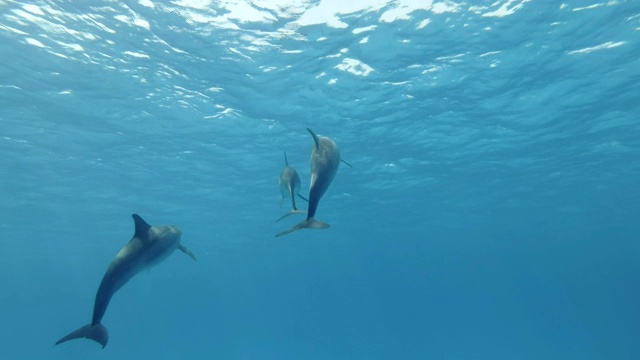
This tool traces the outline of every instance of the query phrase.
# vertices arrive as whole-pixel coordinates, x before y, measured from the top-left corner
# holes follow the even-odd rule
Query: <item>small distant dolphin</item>
[[[184,246],[180,245],[181,232],[176,226],[150,226],[137,214],[132,215],[135,225],[135,232],[133,237],[125,247],[117,254],[104,275],[96,295],[91,323],[76,330],[57,341],[56,345],[76,338],[88,338],[97,342],[104,348],[108,341],[108,333],[106,328],[100,323],[113,295],[132,278],[138,273],[161,262],[166,258],[177,248],[196,260],[194,254]]]
[[[286,197],[291,197],[292,203],[292,210],[275,221],[277,222],[292,214],[304,214],[304,210],[300,210],[296,207],[295,196],[296,195],[308,202],[306,198],[299,194],[301,183],[300,178],[296,170],[289,166],[286,154],[284,151],[285,165],[280,174],[279,183],[282,198],[280,203],[280,207]]]
[[[341,161],[339,148],[333,140],[327,137],[318,137],[311,129],[307,128],[314,140],[315,144],[312,150],[311,157],[311,175],[307,219],[287,230],[274,235],[279,237],[304,228],[324,229],[329,227],[329,224],[318,221],[314,219],[315,214],[320,200],[330,185],[335,176]]]

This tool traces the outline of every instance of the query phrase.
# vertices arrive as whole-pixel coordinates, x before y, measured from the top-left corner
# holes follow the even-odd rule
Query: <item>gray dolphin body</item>
[[[76,330],[57,341],[56,345],[76,338],[88,338],[101,344],[103,349],[108,341],[108,332],[101,322],[112,296],[133,277],[140,272],[153,266],[163,261],[177,248],[196,260],[193,253],[180,244],[181,232],[176,226],[150,226],[138,214],[132,214],[135,225],[135,232],[133,237],[125,247],[121,249],[112,262],[104,275],[96,295],[91,323]]]
[[[334,141],[327,137],[318,137],[312,130],[307,129],[313,138],[315,145],[312,150],[310,162],[311,164],[311,173],[307,219],[287,230],[274,235],[277,237],[285,235],[303,228],[309,228],[320,229],[329,228],[328,224],[315,220],[315,214],[320,200],[327,190],[332,182],[336,174],[340,164],[340,152],[338,147]]]
[[[290,197],[292,202],[292,210],[275,221],[277,222],[290,215],[295,214],[301,214],[306,213],[302,210],[300,210],[296,207],[295,198],[296,195],[308,202],[308,200],[299,194],[301,183],[300,177],[295,169],[289,166],[285,151],[284,155],[285,161],[285,166],[280,173],[279,184],[282,197],[280,206],[286,197]]]

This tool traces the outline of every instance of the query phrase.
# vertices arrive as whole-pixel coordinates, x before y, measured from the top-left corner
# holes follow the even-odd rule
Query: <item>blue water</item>
[[[0,1],[0,359],[640,359],[640,38],[640,1],[589,1],[509,0],[464,2],[398,1],[153,1]],[[56,340],[90,321],[95,293],[108,264],[133,235],[132,213],[138,213],[153,225],[175,224],[183,230],[182,242],[198,256],[197,263],[178,251],[162,264],[137,276],[114,296],[103,320],[111,336],[106,349],[86,339],[53,346]],[[274,235],[304,219],[299,215],[274,223],[291,205],[279,206],[278,178],[285,150],[307,193],[312,142],[306,127],[335,140],[352,169],[342,164],[315,217],[332,225],[328,230],[302,230],[276,239]]]

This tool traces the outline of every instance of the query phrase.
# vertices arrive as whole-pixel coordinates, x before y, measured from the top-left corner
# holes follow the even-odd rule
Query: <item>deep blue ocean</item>
[[[508,0],[463,2],[444,0],[258,0],[0,1],[0,359],[196,359],[372,359],[640,359],[640,2],[636,0]],[[132,237],[134,212],[153,225],[177,225],[182,231],[181,243],[196,253],[197,263],[178,251],[149,271],[143,271],[116,293],[102,321],[111,336],[105,349],[85,338],[53,346],[60,337],[90,322],[96,290],[112,259]],[[306,128],[335,140],[345,161],[319,205],[316,218],[331,225],[327,230],[302,230],[277,238],[273,236],[305,219],[299,214],[274,222],[291,208],[290,199],[281,204],[277,178],[284,165],[283,151],[302,179],[302,194],[308,194],[313,141]]]

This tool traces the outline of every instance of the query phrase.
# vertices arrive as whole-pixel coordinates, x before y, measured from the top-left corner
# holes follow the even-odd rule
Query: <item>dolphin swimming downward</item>
[[[290,197],[292,202],[292,210],[275,221],[277,222],[290,215],[295,214],[304,214],[305,211],[297,209],[295,201],[295,195],[297,195],[304,200],[308,202],[306,198],[299,194],[301,183],[300,178],[295,169],[289,166],[285,151],[284,155],[285,161],[285,166],[281,171],[279,180],[280,190],[282,197],[280,207],[286,197]]]
[[[329,224],[318,221],[314,219],[315,214],[320,200],[328,188],[334,178],[340,164],[340,153],[339,149],[334,141],[327,137],[318,137],[311,129],[307,128],[314,140],[315,144],[312,150],[310,162],[311,162],[311,173],[307,219],[289,229],[274,235],[279,237],[304,228],[324,229],[329,227]]]
[[[113,295],[132,278],[138,273],[163,261],[177,248],[196,260],[192,252],[180,244],[181,232],[176,226],[150,226],[137,214],[132,215],[135,225],[135,232],[133,237],[125,247],[121,249],[112,262],[104,275],[96,295],[91,323],[76,330],[57,341],[56,345],[76,338],[88,338],[101,344],[103,349],[107,344],[108,340],[108,333],[106,328],[100,323]]]

